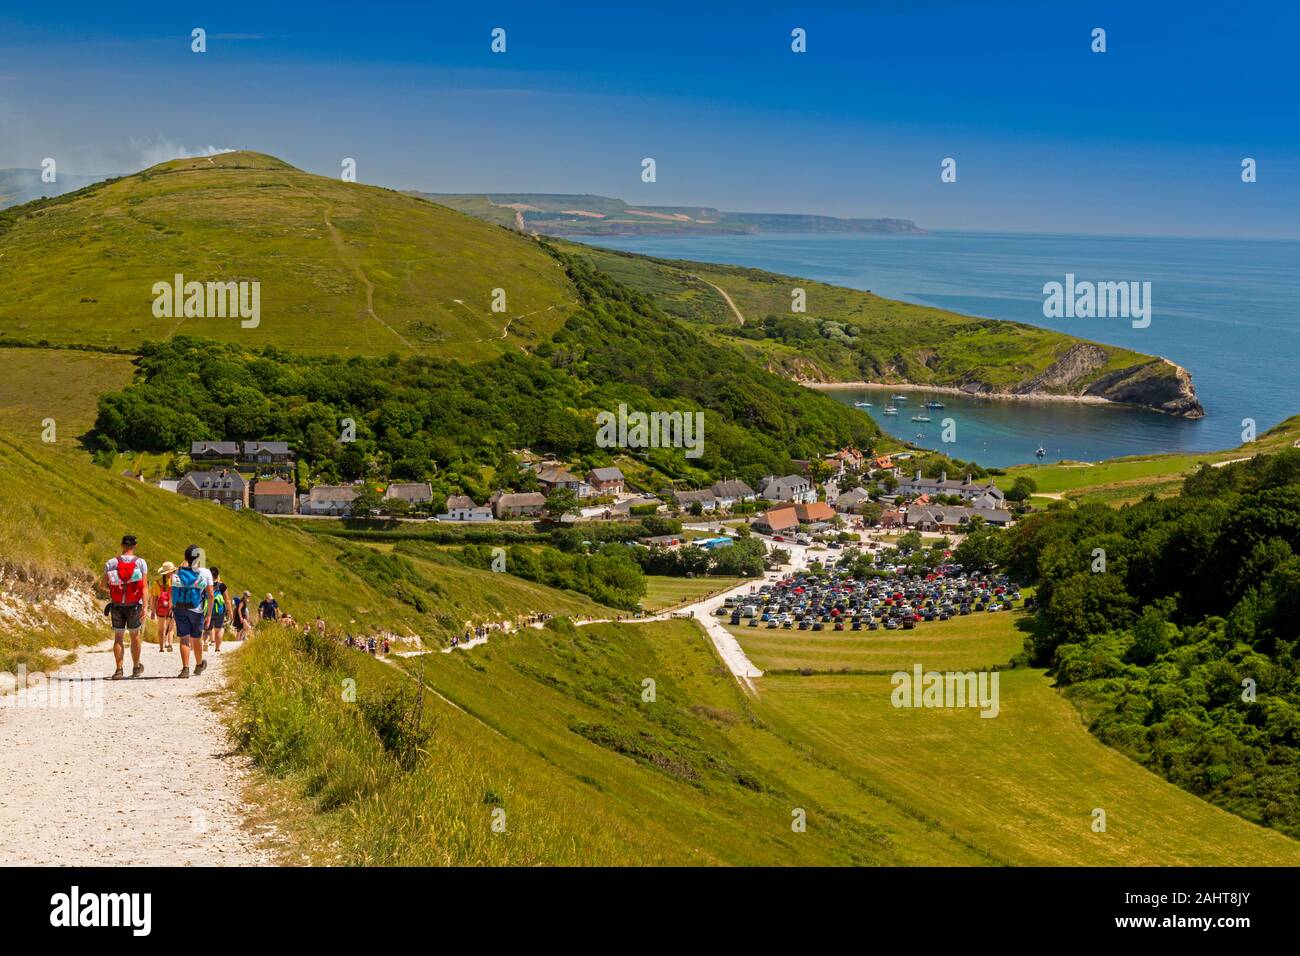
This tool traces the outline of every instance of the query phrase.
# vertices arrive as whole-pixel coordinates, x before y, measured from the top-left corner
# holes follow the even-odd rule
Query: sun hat
[[[165,561],[157,571],[160,576],[172,573],[176,570],[176,566],[170,561]]]

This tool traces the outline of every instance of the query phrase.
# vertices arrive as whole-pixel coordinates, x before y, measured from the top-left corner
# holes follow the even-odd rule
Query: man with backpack
[[[111,679],[118,680],[124,678],[124,633],[130,630],[133,667],[132,679],[143,673],[141,636],[147,580],[147,566],[145,561],[134,554],[137,541],[135,535],[125,534],[121,540],[122,553],[106,563],[103,581],[110,594],[111,602],[107,610],[114,636],[114,654],[116,669]]]
[[[189,658],[192,650],[195,659],[194,676],[200,675],[208,664],[203,658],[203,637],[209,623],[213,597],[213,580],[210,570],[198,565],[202,552],[198,545],[190,545],[184,552],[184,563],[172,575],[172,608],[183,666],[178,678],[190,678]]]

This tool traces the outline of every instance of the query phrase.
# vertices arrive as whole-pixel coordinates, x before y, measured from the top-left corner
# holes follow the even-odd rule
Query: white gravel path
[[[51,685],[63,696],[60,706],[39,706],[41,699],[21,701],[13,692],[0,699],[0,865],[267,865],[273,862],[262,838],[245,827],[241,791],[247,771],[245,760],[232,754],[223,725],[213,707],[213,692],[224,688],[224,663],[240,646],[226,642],[222,654],[210,653],[204,675],[179,680],[179,651],[161,654],[155,645],[144,645],[145,672],[139,679],[99,680],[113,673],[111,642],[81,650],[75,663],[58,672],[59,680]]]

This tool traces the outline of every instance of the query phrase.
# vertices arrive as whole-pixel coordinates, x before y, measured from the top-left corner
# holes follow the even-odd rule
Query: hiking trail
[[[212,700],[225,688],[224,665],[240,646],[226,641],[222,653],[207,652],[208,667],[201,676],[180,680],[180,650],[162,654],[154,644],[144,644],[145,673],[136,679],[107,680],[114,667],[111,641],[80,649],[74,662],[53,674],[52,695],[64,694],[61,706],[41,706],[40,698],[22,703],[14,692],[0,695],[0,865],[57,865],[90,866],[151,865],[270,866],[269,832],[255,833],[245,826],[242,791],[248,772],[247,760],[234,754]],[[125,668],[131,667],[128,642]]]

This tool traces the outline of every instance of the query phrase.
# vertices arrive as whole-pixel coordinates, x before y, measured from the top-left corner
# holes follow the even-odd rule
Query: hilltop
[[[910,220],[893,218],[847,218],[805,214],[730,212],[711,207],[641,205],[633,206],[621,199],[595,195],[523,193],[465,194],[410,192],[414,195],[520,231],[555,236],[704,235],[740,235],[770,232],[816,233],[834,232],[888,234],[921,234],[925,232]]]
[[[5,281],[0,291],[0,337],[128,348],[179,333],[315,353],[384,355],[430,352],[475,362],[542,341],[563,324],[574,303],[574,294],[558,263],[530,241],[448,209],[392,191],[305,173],[278,159],[251,151],[169,161],[138,173],[0,212],[0,258],[5,264]],[[252,329],[231,318],[156,318],[154,283],[170,283],[179,272],[190,282],[260,282],[260,323]],[[493,311],[495,289],[504,290],[504,311]]]

